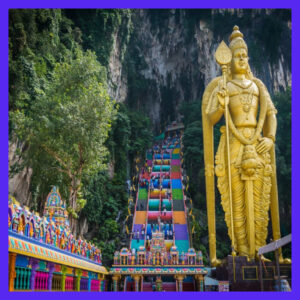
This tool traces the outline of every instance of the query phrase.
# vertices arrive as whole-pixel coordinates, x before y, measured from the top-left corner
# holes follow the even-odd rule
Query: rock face
[[[11,178],[9,178],[9,194],[12,195],[22,204],[29,206],[30,200],[31,200],[30,183],[31,178],[32,174],[32,169],[27,167],[25,167],[25,168],[16,174]],[[9,143],[9,168],[14,164],[20,160],[19,156],[17,155],[16,150],[17,148],[22,149],[23,147],[19,145],[18,144],[18,143],[14,141]]]
[[[108,78],[109,82],[108,91],[112,98],[118,102],[125,102],[127,95],[127,78],[124,74],[123,69],[123,65],[122,48],[120,40],[121,38],[117,31],[113,36],[113,44],[112,49],[109,60],[108,69]]]
[[[184,102],[200,101],[205,87],[210,80],[221,73],[220,69],[214,58],[215,50],[222,39],[228,44],[228,39],[234,25],[239,25],[249,49],[250,66],[254,75],[262,80],[266,85],[271,94],[285,89],[291,84],[290,39],[291,34],[289,17],[274,10],[195,10],[194,12],[186,10],[173,10],[163,11],[139,10],[135,11],[133,19],[134,29],[123,64],[125,68],[121,66],[120,61],[118,43],[120,37],[116,37],[109,65],[110,80],[114,87],[114,91],[111,95],[120,101],[126,100],[130,106],[146,113],[152,120],[155,127],[159,127],[162,120],[168,122],[174,120],[178,114],[180,103]],[[125,66],[131,63],[131,69]],[[278,38],[273,37],[277,34]]]

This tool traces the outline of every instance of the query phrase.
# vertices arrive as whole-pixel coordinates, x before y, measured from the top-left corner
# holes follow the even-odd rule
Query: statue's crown
[[[229,38],[230,42],[229,47],[230,48],[232,52],[237,49],[244,48],[248,53],[248,49],[246,44],[243,38],[243,32],[242,34],[239,30],[239,28],[236,24],[233,29],[233,31]]]

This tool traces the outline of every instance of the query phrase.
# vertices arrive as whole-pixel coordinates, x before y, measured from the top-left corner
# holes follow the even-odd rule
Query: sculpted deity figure
[[[225,215],[225,221],[228,228],[228,233],[232,243],[233,253],[253,259],[257,256],[258,249],[266,244],[269,217],[267,216],[270,208],[274,240],[279,239],[280,235],[278,201],[274,144],[277,124],[276,117],[276,111],[266,87],[261,81],[253,76],[248,63],[248,50],[242,34],[236,25],[230,37],[229,48],[223,43],[230,55],[229,63],[222,66],[223,76],[213,79],[206,88],[202,100],[202,111],[207,204],[210,256],[211,262],[214,266],[220,263],[216,256],[215,207],[214,172],[217,177],[217,184],[221,197],[221,202]],[[220,127],[221,135],[214,162],[213,127],[224,116],[228,125]],[[280,251],[280,261],[284,261]],[[229,141],[227,145],[227,136]]]

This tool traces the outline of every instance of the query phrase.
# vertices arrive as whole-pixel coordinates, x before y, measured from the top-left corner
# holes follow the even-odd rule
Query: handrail
[[[144,241],[144,247],[146,248],[147,245],[146,244],[147,238],[146,240],[147,235],[147,231],[148,219],[149,206],[150,192],[151,175],[152,171],[150,174],[150,179],[146,181],[148,181],[148,194],[146,208],[146,219],[145,224]]]
[[[132,238],[134,233],[134,226],[136,217],[136,213],[137,209],[136,211],[138,201],[139,189],[139,184],[138,182],[138,187],[136,195],[136,201],[134,211],[132,226],[132,229],[130,235],[130,243],[129,248],[131,249]]]
[[[171,204],[172,217],[173,233],[173,245],[175,245],[176,238],[175,237],[175,232],[174,215],[174,206],[172,194],[172,185],[171,172],[172,174],[171,169],[172,164],[171,166],[172,157],[171,156],[173,155],[170,155],[170,170],[169,174],[170,182],[170,188],[171,200],[170,198]]]
[[[146,217],[145,230],[144,245],[146,249],[147,243],[146,245],[147,239],[147,227],[148,223],[149,207],[149,201],[151,193],[151,187],[150,189],[151,184],[152,172],[154,163],[154,159],[155,153],[156,152],[152,151],[152,163],[150,175],[150,179],[148,181],[148,196],[147,203],[146,208],[147,206],[146,213]],[[150,237],[149,238],[150,240]]]
[[[158,213],[159,213],[158,215],[160,218],[161,221],[161,207],[162,195],[161,180],[162,169],[162,165],[160,166],[159,179],[159,185],[158,187],[160,192],[159,193],[159,202]],[[161,226],[161,222],[157,225],[159,225],[159,229],[160,231],[162,230]],[[159,154],[162,156],[162,153]]]
[[[184,208],[186,223],[188,231],[189,243],[189,248],[191,244],[190,238],[191,239],[190,229],[189,226],[187,214],[187,210],[184,198],[185,195],[183,187],[182,173],[181,158],[181,153],[180,155],[180,169],[181,183],[182,187],[181,188],[183,196],[183,200],[182,200],[184,204]],[[180,147],[181,145],[181,140],[180,142]]]

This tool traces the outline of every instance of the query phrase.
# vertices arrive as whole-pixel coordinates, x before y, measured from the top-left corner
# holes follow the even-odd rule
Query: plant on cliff
[[[29,161],[29,165],[36,164],[36,154],[40,153],[47,158],[40,161],[40,168],[45,169],[53,168],[64,176],[69,190],[69,207],[71,226],[75,229],[77,215],[84,202],[79,195],[82,179],[85,174],[92,174],[104,167],[104,160],[107,154],[107,150],[104,144],[111,126],[111,121],[115,114],[114,104],[107,93],[105,85],[105,70],[96,59],[95,53],[78,51],[71,63],[57,63],[53,72],[52,80],[31,105],[31,111],[14,110],[10,113],[13,129],[18,138],[28,144],[28,149],[24,154],[24,159]]]

